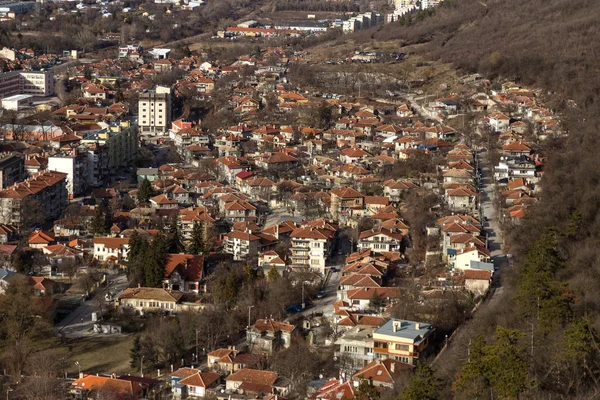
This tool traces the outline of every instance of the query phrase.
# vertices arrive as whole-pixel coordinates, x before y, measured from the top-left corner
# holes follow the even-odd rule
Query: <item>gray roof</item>
[[[429,324],[397,319],[391,319],[375,331],[376,334],[388,335],[411,340],[416,344],[420,343],[435,330],[433,326]],[[397,329],[393,328],[395,324],[398,328]],[[417,324],[419,324],[419,329],[417,329]]]
[[[469,265],[470,269],[475,270],[485,270],[489,271],[493,273],[494,271],[494,265],[493,263],[481,262],[479,261],[471,260]]]
[[[137,174],[138,176],[145,175],[143,176],[154,175],[158,175],[159,169],[157,168],[138,168],[137,170]]]

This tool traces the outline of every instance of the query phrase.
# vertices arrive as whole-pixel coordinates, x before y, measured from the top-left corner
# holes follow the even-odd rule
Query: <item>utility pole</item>
[[[197,362],[199,363],[198,350],[198,332],[199,332],[197,328],[195,331],[196,337],[195,335],[196,343],[195,341],[196,350],[195,357]]]
[[[304,287],[305,281],[302,281],[302,307],[303,311],[305,307],[305,302],[304,297],[305,299],[304,291]]]
[[[250,328],[251,324],[251,309],[254,308],[254,305],[250,305],[252,306],[248,306],[248,328]]]
[[[144,377],[143,370],[143,361],[145,356],[143,354],[141,357],[140,366],[140,371],[142,379]]]

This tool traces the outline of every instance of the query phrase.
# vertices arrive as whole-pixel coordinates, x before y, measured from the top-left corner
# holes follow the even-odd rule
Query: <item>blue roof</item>
[[[434,330],[433,326],[429,324],[397,319],[391,319],[384,324],[384,325],[377,329],[374,333],[412,340],[416,344],[421,343]],[[419,324],[419,329],[417,329],[417,324]]]
[[[5,280],[9,277],[16,274],[16,272],[5,269],[0,269],[0,280]]]

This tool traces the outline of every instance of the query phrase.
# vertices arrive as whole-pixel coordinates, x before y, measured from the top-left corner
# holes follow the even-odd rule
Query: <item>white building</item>
[[[21,71],[20,74],[23,87],[23,93],[39,96],[51,96],[54,92],[54,75],[52,72],[36,71]]]
[[[18,111],[31,106],[32,102],[32,95],[18,94],[2,99],[2,108],[7,110],[11,110]]]
[[[157,86],[156,89],[145,91],[139,94],[138,109],[139,116],[138,123],[142,134],[165,134],[171,125],[172,108],[171,99],[171,89],[163,86]]]
[[[88,158],[87,154],[75,151],[74,154],[69,154],[61,153],[48,157],[48,170],[61,172],[67,174],[67,191],[70,199],[80,194],[85,192],[89,184],[89,179]]]
[[[129,246],[129,238],[99,237],[93,239],[93,255],[94,259],[104,262],[113,260],[118,262],[127,261]]]

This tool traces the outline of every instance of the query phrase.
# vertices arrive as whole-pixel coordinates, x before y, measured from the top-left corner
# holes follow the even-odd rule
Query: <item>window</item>
[[[399,344],[395,344],[395,350],[408,351],[409,351],[410,347],[407,345]]]

